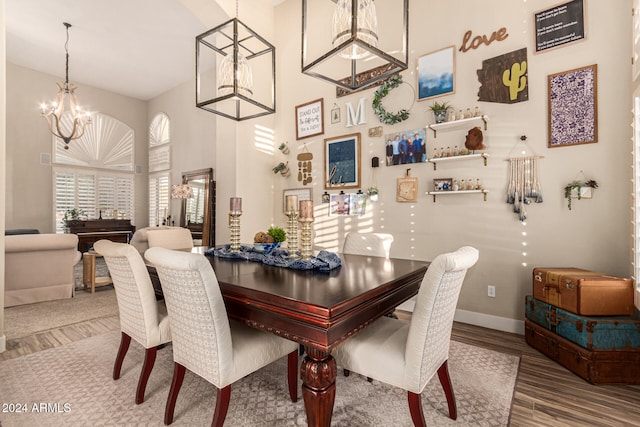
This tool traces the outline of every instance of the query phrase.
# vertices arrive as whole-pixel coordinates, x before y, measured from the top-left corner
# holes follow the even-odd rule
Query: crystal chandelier
[[[55,136],[61,139],[65,144],[64,148],[68,150],[70,141],[82,137],[85,131],[86,126],[91,123],[91,116],[89,112],[83,111],[79,105],[74,92],[78,88],[74,85],[69,83],[68,71],[69,67],[69,55],[68,51],[69,31],[71,24],[64,22],[63,24],[66,28],[65,57],[65,81],[57,83],[59,89],[55,99],[48,105],[44,103],[41,106],[41,114],[47,120],[50,131]],[[66,120],[63,116],[68,116],[72,120],[71,124],[67,126]],[[69,131],[65,136],[64,130]]]
[[[378,47],[378,26],[375,6],[373,0],[356,0],[357,4],[357,20],[356,37],[374,47]],[[333,48],[338,47],[342,43],[350,39],[352,35],[352,0],[337,0],[333,18],[332,32],[333,40]],[[347,59],[363,59],[370,55],[370,52],[361,48],[357,45],[352,45],[340,52],[340,56]]]

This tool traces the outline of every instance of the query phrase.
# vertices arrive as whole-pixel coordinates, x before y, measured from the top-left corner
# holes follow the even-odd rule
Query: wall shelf
[[[432,130],[435,138],[437,138],[437,130],[442,130],[450,128],[462,127],[463,125],[481,121],[484,123],[484,130],[487,131],[487,124],[489,117],[485,115],[480,116],[452,121],[435,124],[430,124],[426,127]]]
[[[484,166],[487,166],[487,160],[490,154],[484,153],[477,153],[473,154],[445,157],[431,158],[427,159],[427,161],[433,163],[434,172],[437,168],[437,163],[442,162],[455,161],[469,159],[478,159],[482,158],[483,160]]]
[[[435,204],[437,196],[446,196],[464,194],[483,194],[484,201],[488,200],[487,199],[488,190],[468,190],[446,191],[430,191],[425,194],[433,196],[433,201]]]

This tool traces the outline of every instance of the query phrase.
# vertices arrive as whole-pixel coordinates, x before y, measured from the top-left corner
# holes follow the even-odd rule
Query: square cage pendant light
[[[408,0],[339,0],[303,0],[302,23],[302,73],[322,79],[348,91],[362,89],[408,68]]]
[[[238,121],[275,113],[275,47],[236,18],[234,18],[196,37],[196,106],[213,113]]]

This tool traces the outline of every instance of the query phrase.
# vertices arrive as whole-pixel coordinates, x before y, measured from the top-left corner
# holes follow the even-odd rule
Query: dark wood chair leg
[[[179,364],[174,362],[174,371],[172,381],[169,392],[165,409],[164,424],[169,425],[173,422],[174,411],[177,399],[178,394],[180,390],[185,374],[186,368]]]
[[[293,403],[297,402],[298,396],[298,351],[293,351],[288,356],[288,385],[290,397]]]
[[[141,404],[144,400],[144,395],[146,387],[149,377],[154,365],[157,353],[157,347],[153,347],[145,350],[145,357],[144,361],[138,384],[136,395],[136,404]]]
[[[113,372],[113,379],[116,380],[120,379],[121,370],[124,359],[129,347],[132,338],[123,332],[121,334],[121,340],[119,348],[115,362]]]
[[[415,427],[426,427],[426,423],[424,417],[421,405],[421,395],[416,393],[408,392],[408,398],[409,408],[412,420]]]
[[[348,377],[350,374],[351,373],[350,370],[346,369],[343,369],[343,375],[346,377]]]
[[[440,367],[437,372],[439,380],[444,390],[448,406],[450,419],[457,420],[457,407],[454,394],[453,389],[448,370],[447,361],[445,361]]]
[[[221,389],[218,389],[216,400],[216,405],[211,427],[222,427],[224,423],[228,409],[230,400],[231,388],[231,384]]]

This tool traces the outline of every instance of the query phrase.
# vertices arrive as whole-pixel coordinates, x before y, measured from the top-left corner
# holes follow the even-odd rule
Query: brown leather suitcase
[[[632,279],[616,277],[592,271],[575,268],[533,268],[533,290],[534,298],[576,314],[587,316],[617,316],[634,314],[634,283]]]
[[[569,341],[529,320],[525,320],[525,339],[528,345],[534,348],[582,378],[593,384],[610,384],[614,383],[635,384],[640,384],[640,350],[589,350]]]

